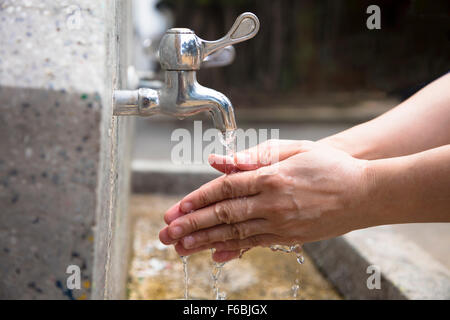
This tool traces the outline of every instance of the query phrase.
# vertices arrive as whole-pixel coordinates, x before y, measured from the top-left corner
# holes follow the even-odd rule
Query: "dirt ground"
[[[182,299],[184,295],[184,279],[183,266],[180,258],[172,247],[163,245],[158,238],[158,232],[164,224],[163,217],[164,212],[174,203],[179,200],[179,197],[156,195],[132,195],[130,208],[132,217],[133,253],[129,274],[129,282],[128,287],[129,299]],[[224,266],[220,279],[220,292],[226,292],[226,299],[293,299],[293,286],[297,277],[300,282],[300,288],[298,292],[298,299],[342,299],[333,287],[316,268],[309,257],[305,255],[305,263],[301,265],[297,263],[295,255],[277,252],[273,252],[267,248],[257,248],[246,252],[241,259],[231,261]],[[214,294],[212,288],[213,283],[211,273],[213,266],[209,251],[192,255],[188,258],[189,292],[189,299],[214,299]]]

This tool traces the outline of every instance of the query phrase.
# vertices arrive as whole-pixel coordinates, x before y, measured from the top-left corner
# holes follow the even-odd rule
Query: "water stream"
[[[181,259],[183,264],[184,280],[184,298],[185,300],[189,300],[189,290],[188,292],[189,285],[188,268],[188,256],[180,256]]]
[[[236,139],[236,130],[228,130],[223,134],[219,134],[219,138],[221,143],[225,148],[225,153],[227,160],[232,159],[233,163],[235,162],[236,144],[237,146]],[[219,283],[220,285],[220,277],[222,269],[226,262],[220,263],[213,261],[213,268],[212,272],[213,288],[214,295],[216,300],[226,300],[226,292],[220,292]],[[211,255],[215,254],[214,253],[214,249],[211,249]],[[231,171],[226,174],[231,174],[237,171]]]
[[[293,298],[295,301],[298,297],[298,292],[300,288],[300,272],[299,265],[303,264],[304,262],[304,258],[302,254],[302,249],[301,245],[297,244],[291,246],[277,245],[273,245],[269,247],[273,251],[280,251],[286,253],[295,253],[297,262],[298,264],[296,267],[296,277],[293,286],[292,285]]]
[[[298,244],[290,246],[282,245],[273,245],[269,247],[273,251],[278,251],[286,253],[294,253],[298,264],[296,268],[296,277],[292,287],[293,299],[297,299],[300,286],[299,273],[300,275],[299,265],[304,264],[304,258],[302,255],[302,247]],[[223,134],[219,134],[220,142],[225,148],[227,159],[231,159],[235,162],[236,144],[236,133],[233,129]],[[216,300],[226,300],[226,292],[220,292],[220,276],[225,262],[221,263],[213,261],[213,267],[211,275],[213,283],[212,286],[214,296]],[[188,300],[189,298],[188,283],[189,281],[187,265],[188,267],[187,256],[180,256],[183,264],[185,290],[184,291],[184,299]],[[239,258],[241,258],[248,249],[242,249]],[[214,249],[211,249],[211,257],[214,253]],[[233,171],[226,174],[234,173],[236,171]]]

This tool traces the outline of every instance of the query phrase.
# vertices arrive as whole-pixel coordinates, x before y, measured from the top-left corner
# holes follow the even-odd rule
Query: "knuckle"
[[[192,216],[188,216],[188,223],[192,231],[194,230],[198,230],[199,228],[198,222],[197,222],[196,218]]]
[[[212,238],[210,232],[208,230],[204,230],[206,231],[199,233],[198,238],[198,243],[202,243],[200,244],[206,243],[210,243]]]
[[[229,177],[227,176],[225,176],[222,182],[221,186],[221,190],[224,197],[228,198],[232,198],[233,196],[233,185]]]
[[[239,224],[235,224],[231,225],[231,235],[233,238],[234,239],[239,239],[241,240],[246,238],[248,234],[245,224],[241,223]]]
[[[267,188],[270,189],[277,189],[281,187],[282,185],[282,183],[280,177],[277,175],[261,175],[262,179],[261,183]]]
[[[240,211],[244,214],[246,215],[244,216],[249,216],[253,213],[253,209],[251,205],[250,206],[250,202],[245,196],[244,198],[240,198],[238,202],[240,207]]]
[[[209,203],[209,197],[208,193],[201,189],[198,192],[198,199],[201,204],[204,205]]]
[[[260,179],[259,175],[260,176],[259,172],[260,168],[259,168],[247,176],[247,180],[245,186],[245,190],[247,194],[254,194],[258,193],[259,188],[260,184],[259,183]]]
[[[215,204],[214,208],[214,212],[218,221],[222,223],[229,224],[232,222],[232,212],[230,204],[226,202],[220,202]]]

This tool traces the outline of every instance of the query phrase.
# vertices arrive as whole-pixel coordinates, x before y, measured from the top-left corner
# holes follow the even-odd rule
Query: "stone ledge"
[[[450,273],[448,269],[415,244],[385,227],[381,226],[352,232],[340,237],[305,245],[305,250],[312,256],[319,267],[336,286],[346,298],[353,299],[450,299]],[[371,275],[366,272],[368,265],[378,265],[381,270],[381,290],[369,290],[366,285],[367,278]]]
[[[178,166],[171,163],[162,161],[158,162],[139,160],[132,161],[132,193],[160,193],[172,195],[182,195],[187,193],[196,189],[205,183],[219,176],[219,173],[215,171],[208,166]]]

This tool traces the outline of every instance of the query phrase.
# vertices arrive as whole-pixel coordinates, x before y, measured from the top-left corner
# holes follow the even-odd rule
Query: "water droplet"
[[[300,290],[300,286],[297,283],[292,286],[293,296],[294,299],[297,299],[299,288]]]

